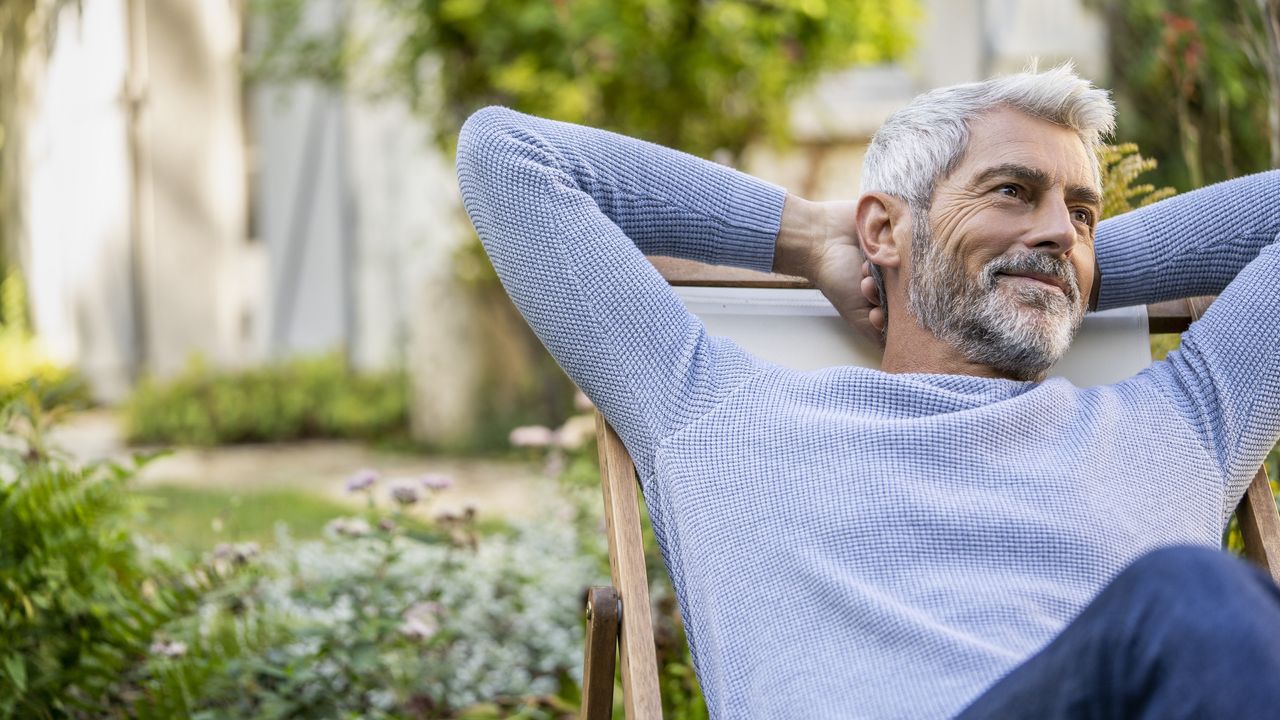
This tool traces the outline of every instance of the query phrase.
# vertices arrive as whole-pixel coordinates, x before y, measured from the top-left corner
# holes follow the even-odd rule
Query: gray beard
[[[1068,260],[1033,251],[992,259],[975,278],[968,277],[962,264],[934,243],[926,212],[913,212],[912,271],[908,287],[908,307],[922,327],[956,349],[970,362],[985,365],[1019,380],[1039,380],[1065,354],[1085,314],[1075,273]],[[1065,296],[1050,289],[1022,285],[1000,288],[1000,273],[1039,273],[1060,279],[1067,288]]]

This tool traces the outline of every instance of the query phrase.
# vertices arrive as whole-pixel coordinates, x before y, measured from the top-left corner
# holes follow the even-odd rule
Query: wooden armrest
[[[612,720],[613,698],[616,654],[618,647],[618,630],[621,618],[621,602],[617,590],[611,586],[595,586],[588,590],[586,604],[587,627],[583,674],[582,697],[579,720]]]

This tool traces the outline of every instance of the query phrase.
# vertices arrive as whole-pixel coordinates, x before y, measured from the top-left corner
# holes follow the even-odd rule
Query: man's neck
[[[880,369],[884,372],[896,374],[907,373],[918,373],[964,375],[991,378],[1017,379],[1010,374],[1001,372],[987,365],[973,362],[961,354],[958,350],[918,324],[913,316],[907,313],[899,313],[890,316],[885,349]]]

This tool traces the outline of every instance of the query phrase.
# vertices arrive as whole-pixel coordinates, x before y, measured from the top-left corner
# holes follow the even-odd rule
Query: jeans
[[[959,716],[961,720],[997,719],[1057,719],[1175,720],[1182,718],[1221,718],[1233,720],[1280,717],[1280,588],[1256,568],[1221,551],[1192,547],[1173,547],[1156,551],[1139,559],[1116,577],[1056,639],[990,688]]]

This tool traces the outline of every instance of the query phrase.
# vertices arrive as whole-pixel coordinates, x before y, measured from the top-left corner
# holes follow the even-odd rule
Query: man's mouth
[[[1065,296],[1068,296],[1068,289],[1065,283],[1055,276],[1038,273],[1022,273],[1002,272],[997,275],[1013,278],[1018,280],[1032,282],[1041,286],[1046,286],[1056,290]]]

